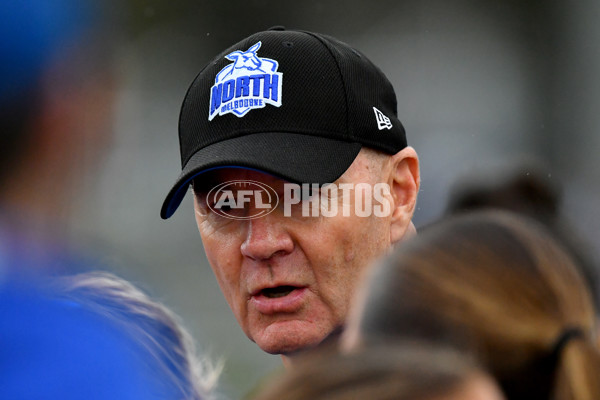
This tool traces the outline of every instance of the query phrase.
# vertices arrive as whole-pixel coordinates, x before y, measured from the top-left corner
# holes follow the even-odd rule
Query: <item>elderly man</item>
[[[419,163],[415,150],[407,146],[404,129],[397,117],[395,92],[384,74],[360,52],[329,36],[277,27],[248,37],[220,54],[200,72],[189,89],[182,105],[179,126],[182,171],[160,210],[162,218],[170,218],[192,184],[196,219],[208,259],[229,305],[247,336],[266,352],[286,356],[317,345],[344,325],[350,301],[361,274],[371,261],[414,232],[412,220],[419,184]]]

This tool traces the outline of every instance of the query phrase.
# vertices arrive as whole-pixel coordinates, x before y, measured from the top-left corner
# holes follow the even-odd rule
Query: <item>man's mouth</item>
[[[262,290],[258,293],[268,298],[277,298],[284,297],[288,295],[293,291],[297,289],[299,287],[284,285],[286,286],[279,286],[271,288],[266,288]]]
[[[293,313],[298,311],[307,300],[308,290],[307,286],[279,285],[280,286],[266,287],[252,293],[250,301],[257,311],[265,315],[269,315],[281,313]]]

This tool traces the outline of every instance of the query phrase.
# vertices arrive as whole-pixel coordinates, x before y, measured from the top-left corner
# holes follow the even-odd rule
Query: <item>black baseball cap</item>
[[[404,128],[398,119],[395,91],[385,75],[363,54],[335,38],[321,34],[275,27],[252,35],[232,46],[220,54],[201,71],[189,88],[182,105],[179,122],[179,134],[182,171],[165,199],[160,215],[165,220],[175,212],[185,195],[190,182],[211,169],[234,166],[260,170],[291,182],[323,184],[333,182],[347,170],[364,145],[393,155],[407,146]]]

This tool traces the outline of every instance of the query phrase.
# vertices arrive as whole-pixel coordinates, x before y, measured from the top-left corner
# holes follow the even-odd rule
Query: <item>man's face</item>
[[[390,247],[390,216],[357,216],[354,211],[355,196],[338,196],[339,210],[345,202],[351,211],[349,215],[339,212],[334,216],[302,216],[301,203],[293,206],[289,216],[285,215],[281,201],[274,211],[260,218],[244,220],[226,218],[210,209],[205,193],[195,195],[196,220],[207,256],[219,284],[240,325],[248,337],[269,353],[289,353],[318,344],[345,321],[350,301],[362,271],[372,260]],[[285,181],[260,172],[235,168],[228,168],[211,172],[202,178],[215,184],[236,180],[252,180],[271,186],[283,200]],[[381,169],[373,167],[372,162],[361,152],[355,161],[336,183],[365,183],[372,185],[380,181]]]

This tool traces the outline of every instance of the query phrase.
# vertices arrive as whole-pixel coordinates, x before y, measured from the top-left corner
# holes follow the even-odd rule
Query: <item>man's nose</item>
[[[257,261],[266,260],[271,258],[278,254],[281,255],[288,254],[293,251],[294,245],[292,238],[285,228],[284,222],[280,220],[283,217],[270,214],[265,216],[248,220],[248,228],[245,239],[241,246],[241,252],[244,256]]]

